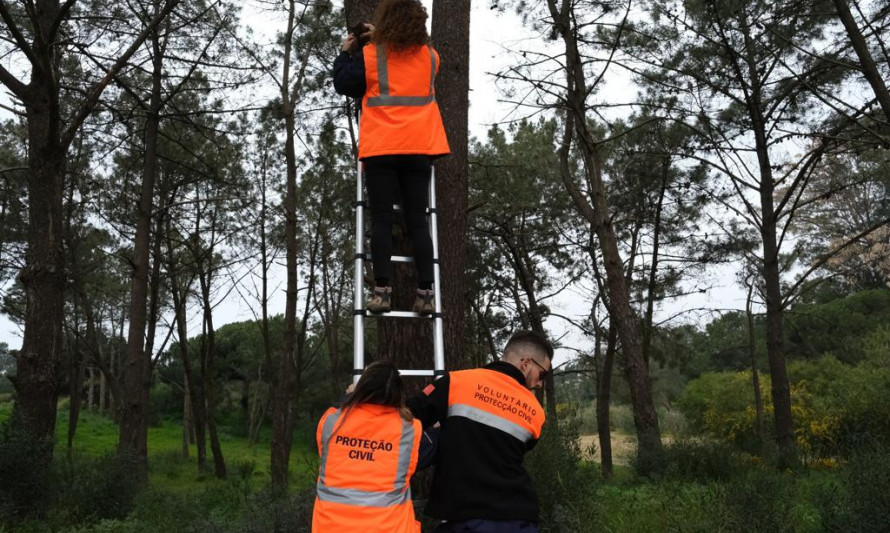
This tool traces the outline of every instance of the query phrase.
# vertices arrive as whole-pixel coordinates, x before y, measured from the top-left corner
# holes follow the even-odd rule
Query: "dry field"
[[[612,432],[611,437],[613,464],[620,465],[628,465],[636,452],[637,442],[636,437],[632,435],[623,434]],[[597,435],[581,435],[580,440],[581,449],[585,458],[598,462],[600,461],[599,443]],[[674,440],[673,436],[662,435],[662,442],[667,445]],[[592,456],[589,452],[591,444],[596,447]]]
[[[622,465],[627,465],[630,461],[636,452],[636,438],[630,435],[618,434],[614,432],[611,435],[611,444],[612,448],[613,464]],[[600,458],[599,443],[597,435],[581,435],[580,440],[581,448],[582,452],[586,458],[599,462]],[[591,445],[596,446],[593,455],[589,454]]]

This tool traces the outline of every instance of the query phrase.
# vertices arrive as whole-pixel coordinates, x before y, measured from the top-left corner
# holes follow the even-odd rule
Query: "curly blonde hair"
[[[428,44],[430,39],[426,29],[426,20],[428,16],[426,10],[418,0],[382,0],[375,11],[373,18],[375,26],[374,34],[372,39],[375,44],[381,44],[396,52],[401,51]]]

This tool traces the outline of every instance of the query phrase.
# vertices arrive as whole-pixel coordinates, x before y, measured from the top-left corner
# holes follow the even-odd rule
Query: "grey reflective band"
[[[342,413],[338,408],[326,418],[322,431],[321,442],[322,447],[321,452],[321,462],[319,472],[319,484],[323,483],[325,478],[325,470],[328,454],[329,446],[329,442],[331,438],[337,421]]]
[[[456,404],[449,406],[448,416],[460,416],[500,430],[518,439],[523,442],[527,442],[533,439],[533,434],[525,428],[511,421],[487,411],[464,404]]]
[[[380,95],[375,97],[369,97],[366,105],[370,107],[389,106],[425,106],[435,101],[435,93],[434,89],[437,63],[432,47],[427,46],[430,55],[431,65],[429,89],[428,96],[391,96],[389,86],[387,61],[387,57],[385,45],[376,45],[377,59],[378,81],[380,91]]]
[[[403,504],[411,500],[411,492],[410,488],[403,490],[396,490],[383,492],[333,487],[328,486],[319,481],[317,484],[317,496],[320,501],[360,506],[365,507],[390,507]]]
[[[414,426],[412,422],[402,419],[402,430],[399,448],[399,454],[396,475],[393,487],[397,490],[403,489],[407,483],[408,474],[413,447],[414,437]]]

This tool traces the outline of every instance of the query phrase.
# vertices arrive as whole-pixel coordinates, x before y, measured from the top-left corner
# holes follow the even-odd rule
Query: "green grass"
[[[180,421],[166,419],[148,430],[148,450],[149,484],[152,488],[163,491],[182,492],[204,487],[217,482],[213,473],[213,461],[208,435],[207,442],[207,471],[199,472],[197,465],[197,449],[195,443],[190,446],[188,458],[184,458],[182,452],[182,425]],[[270,483],[270,429],[264,428],[257,444],[250,447],[247,438],[235,436],[236,432],[225,426],[219,426],[220,443],[229,479],[239,479],[252,488],[257,488]],[[72,450],[73,454],[97,457],[116,450],[119,436],[118,427],[110,418],[82,410],[79,419]],[[303,421],[295,428],[290,463],[290,486],[294,491],[313,485],[317,466],[317,456],[314,451],[310,451],[309,440],[314,431],[314,422]],[[57,416],[56,435],[56,455],[65,454],[69,421],[67,401],[63,400]],[[7,420],[11,414],[12,407],[11,403],[1,403],[0,408],[0,422]]]

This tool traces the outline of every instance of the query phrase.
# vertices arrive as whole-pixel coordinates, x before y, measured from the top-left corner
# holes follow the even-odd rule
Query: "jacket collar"
[[[502,361],[496,361],[485,366],[484,369],[493,370],[507,375],[514,378],[521,385],[527,388],[527,384],[524,375],[517,367],[510,363]]]

